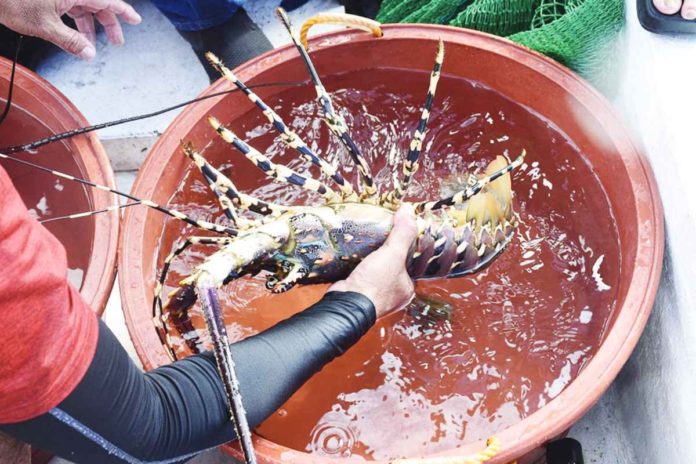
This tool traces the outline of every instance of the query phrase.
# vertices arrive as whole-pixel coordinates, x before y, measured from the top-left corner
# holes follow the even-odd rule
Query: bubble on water
[[[349,427],[340,424],[324,422],[318,424],[311,433],[311,441],[309,445],[309,451],[321,455],[333,457],[350,457],[352,448],[355,443],[355,436]]]

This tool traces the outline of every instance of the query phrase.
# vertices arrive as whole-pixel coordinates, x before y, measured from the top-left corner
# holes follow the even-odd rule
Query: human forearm
[[[141,461],[172,459],[183,461],[195,453],[236,438],[230,419],[225,397],[212,354],[205,353],[188,358],[144,374],[136,368],[108,328],[102,322],[96,354],[87,373],[78,386],[58,407],[38,418],[0,428],[32,444],[78,463],[97,462],[107,464],[124,462],[124,455]],[[375,323],[374,305],[366,297],[354,293],[332,292],[308,309],[262,333],[232,345],[243,399],[251,427],[256,426],[287,400],[305,381],[326,364],[349,348]],[[97,435],[104,440],[94,440]]]
[[[319,302],[308,309],[256,336],[247,339],[233,346],[233,352],[238,366],[246,365],[239,373],[242,392],[250,423],[254,426],[261,422],[280,406],[302,385],[329,362],[349,349],[375,324],[375,311],[372,302],[365,296],[352,292],[329,292]],[[265,395],[256,395],[258,389],[265,390]],[[212,354],[206,354],[213,364]],[[252,366],[250,371],[246,372],[247,366]]]

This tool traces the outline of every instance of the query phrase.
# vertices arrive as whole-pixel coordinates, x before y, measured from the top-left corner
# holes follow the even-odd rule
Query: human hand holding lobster
[[[92,60],[96,54],[95,44],[96,40],[95,19],[103,26],[110,42],[117,45],[125,43],[120,21],[135,25],[141,23],[141,17],[130,5],[120,0],[0,0],[0,23],[21,34],[38,37],[53,43],[68,52],[86,60]],[[76,22],[77,30],[67,27],[60,18],[66,13]]]
[[[351,291],[363,294],[373,302],[378,318],[404,307],[412,298],[414,294],[414,284],[406,269],[406,263],[409,256],[409,252],[414,244],[418,233],[415,215],[411,206],[403,205],[394,216],[394,224],[389,236],[383,246],[369,255],[359,264],[345,280],[338,281],[330,287],[328,291]]]
[[[456,277],[479,272],[500,255],[513,237],[518,218],[514,211],[511,172],[524,165],[525,150],[512,160],[500,154],[481,172],[466,173],[466,184],[452,195],[424,201],[408,198],[408,188],[418,169],[429,118],[444,59],[444,42],[439,43],[420,120],[401,164],[394,164],[392,188],[384,192],[376,183],[367,160],[351,136],[345,120],[338,114],[305,48],[297,38],[284,10],[278,11],[309,72],[326,125],[339,140],[357,168],[359,188],[344,177],[340,169],[317,154],[272,109],[213,54],[207,56],[213,66],[252,101],[282,137],[284,143],[321,171],[324,179],[275,162],[236,135],[229,127],[211,115],[208,121],[219,136],[275,181],[294,185],[325,200],[322,204],[279,205],[241,192],[224,172],[214,166],[189,142],[183,145],[183,152],[192,161],[215,196],[228,221],[208,222],[168,207],[0,153],[0,157],[38,168],[60,177],[111,192],[168,215],[206,234],[189,236],[166,257],[156,285],[152,309],[158,335],[173,360],[178,356],[170,336],[170,327],[175,329],[193,354],[208,348],[192,321],[189,311],[197,301],[203,314],[230,410],[247,462],[255,463],[250,427],[247,422],[218,291],[237,279],[265,273],[267,290],[280,294],[300,285],[335,282],[330,291],[357,291],[373,301],[378,318],[404,306],[413,295],[413,279]],[[170,264],[189,247],[200,245],[217,247],[164,297]],[[486,449],[486,459],[496,452]],[[403,203],[407,208],[394,212]]]

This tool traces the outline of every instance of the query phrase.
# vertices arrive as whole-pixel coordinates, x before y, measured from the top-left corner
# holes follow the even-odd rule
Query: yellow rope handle
[[[501,447],[499,439],[494,436],[488,439],[486,448],[473,455],[465,456],[439,457],[416,459],[399,459],[391,461],[391,464],[480,464],[490,460],[499,452]]]
[[[308,48],[307,36],[310,28],[317,24],[326,24],[341,25],[363,30],[371,33],[376,37],[382,37],[381,24],[377,21],[356,15],[348,14],[320,13],[304,21],[300,31],[300,40],[304,47]]]

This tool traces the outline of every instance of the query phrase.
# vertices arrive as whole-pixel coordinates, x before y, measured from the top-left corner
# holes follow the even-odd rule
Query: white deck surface
[[[632,358],[617,380],[595,408],[570,431],[584,445],[586,462],[610,464],[675,464],[696,462],[696,441],[690,439],[696,429],[696,406],[693,393],[696,361],[696,291],[696,266],[691,261],[695,255],[696,182],[690,179],[696,170],[696,151],[694,147],[696,95],[696,37],[669,37],[653,35],[640,28],[635,15],[635,2],[629,0],[627,7],[627,25],[617,45],[619,54],[626,59],[606,77],[606,82],[617,81],[619,86],[612,99],[650,158],[660,187],[665,208],[668,242],[665,274],[657,303],[646,332]],[[143,25],[126,29],[127,44],[121,48],[108,46],[101,36],[97,59],[89,65],[63,55],[55,56],[41,67],[40,72],[70,98],[93,123],[146,112],[194,97],[207,86],[207,79],[192,51],[154,7],[144,1],[133,1],[144,18]],[[146,136],[132,143],[147,146],[149,138],[163,131],[177,113],[173,112],[159,117],[101,131],[104,140]],[[274,44],[283,43],[287,40],[271,11],[280,1],[255,1],[251,16],[257,20]],[[129,190],[142,155],[128,155],[109,144],[112,161],[119,170],[117,180],[121,190]],[[114,291],[105,316],[108,324],[133,354],[121,313],[118,292]],[[316,12],[337,7],[332,0],[316,0],[292,14],[296,23]],[[197,463],[231,462],[228,458],[214,451],[198,458]]]

